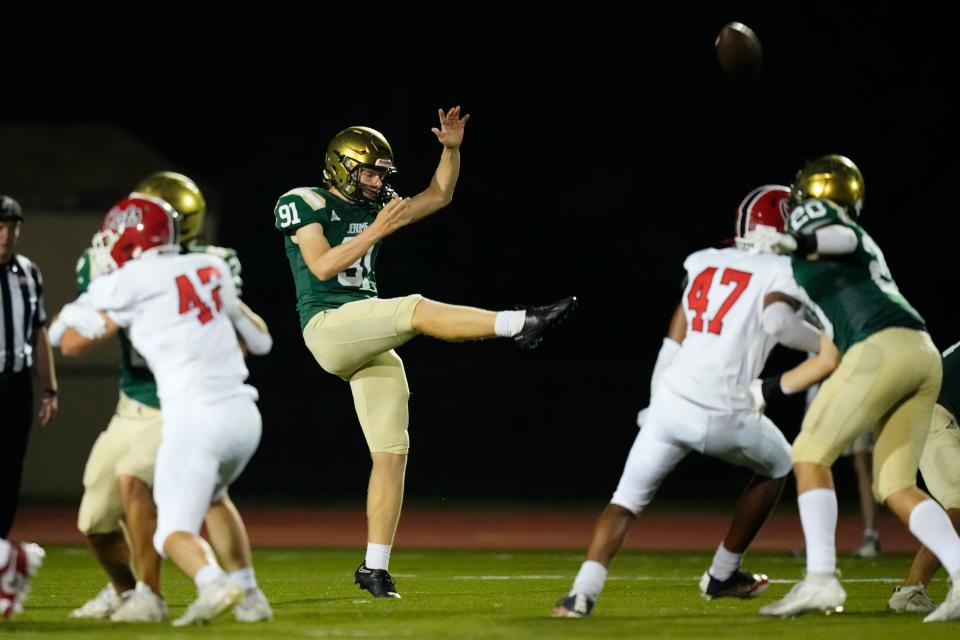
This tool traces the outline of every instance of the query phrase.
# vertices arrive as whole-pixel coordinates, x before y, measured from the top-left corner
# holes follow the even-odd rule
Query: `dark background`
[[[441,301],[503,309],[577,294],[582,304],[575,316],[533,353],[520,352],[507,341],[451,345],[420,337],[401,349],[413,393],[408,496],[428,505],[490,500],[602,502],[613,489],[635,432],[634,415],[648,400],[650,371],[680,290],[684,256],[732,235],[736,204],[756,184],[788,182],[805,160],[827,153],[843,153],[859,164],[868,184],[863,223],[884,251],[900,288],[925,317],[941,349],[960,338],[951,321],[956,206],[954,92],[956,57],[945,15],[920,9],[819,8],[791,3],[758,11],[750,5],[656,9],[597,3],[519,9],[514,3],[404,7],[344,2],[305,9],[279,3],[198,8],[174,3],[148,8],[94,6],[7,10],[2,39],[0,121],[31,123],[105,123],[119,126],[150,144],[188,175],[210,192],[221,221],[217,243],[237,249],[244,266],[245,300],[267,320],[276,339],[273,353],[250,364],[265,423],[263,444],[235,491],[246,498],[358,502],[366,484],[368,458],[346,384],[320,371],[301,342],[291,275],[271,213],[277,197],[291,187],[317,184],[323,151],[333,133],[354,123],[373,126],[391,140],[400,171],[394,184],[406,196],[426,187],[441,151],[431,131],[438,107],[460,105],[471,115],[462,152],[462,174],[452,206],[387,240],[377,267],[382,297],[417,292]],[[747,473],[692,455],[662,489],[666,497],[732,499]],[[731,19],[751,25],[763,42],[765,60],[760,76],[747,82],[721,73],[712,46],[718,30]],[[797,401],[772,414],[792,439],[798,427],[802,405]],[[856,495],[845,470],[840,493]],[[775,355],[776,368],[792,364],[794,356]]]

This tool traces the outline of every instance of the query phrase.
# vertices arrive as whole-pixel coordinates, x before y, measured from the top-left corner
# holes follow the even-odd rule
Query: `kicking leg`
[[[496,337],[511,337],[523,348],[533,348],[538,345],[545,330],[563,320],[576,306],[576,298],[570,297],[550,305],[539,307],[530,307],[522,310],[494,312],[471,307],[451,305],[424,299],[420,301],[413,314],[412,325],[417,332],[446,341],[473,340]]]

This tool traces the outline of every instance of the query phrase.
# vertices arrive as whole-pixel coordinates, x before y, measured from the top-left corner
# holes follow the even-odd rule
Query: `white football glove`
[[[754,379],[749,386],[749,394],[753,410],[758,414],[762,414],[766,407],[766,402],[762,392],[763,381],[760,379]]]
[[[764,252],[769,253],[787,254],[794,253],[797,249],[797,241],[792,235],[778,231],[773,226],[759,225],[754,229],[748,232],[741,239],[741,244],[747,246],[752,253]]]

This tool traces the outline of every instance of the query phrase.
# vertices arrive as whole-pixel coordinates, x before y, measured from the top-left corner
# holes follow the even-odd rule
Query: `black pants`
[[[31,372],[27,370],[20,373],[6,374],[0,373],[0,537],[7,539],[18,505],[23,464],[33,420],[33,394]]]

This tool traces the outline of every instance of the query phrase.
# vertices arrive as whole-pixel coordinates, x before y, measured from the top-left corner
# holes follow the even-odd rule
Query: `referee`
[[[36,265],[27,258],[15,252],[23,217],[19,203],[6,195],[0,195],[0,439],[0,537],[7,538],[17,509],[23,464],[33,417],[33,394],[31,371],[35,365],[40,381],[42,397],[39,419],[42,426],[48,424],[57,413],[57,386],[52,351],[47,341],[46,316],[42,294],[42,277]]]

